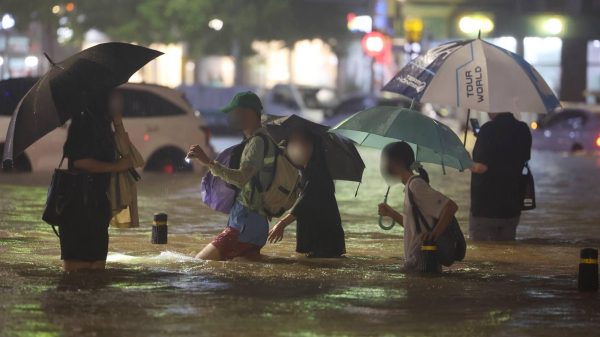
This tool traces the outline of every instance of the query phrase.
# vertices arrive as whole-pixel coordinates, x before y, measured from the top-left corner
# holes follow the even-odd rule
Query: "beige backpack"
[[[255,188],[263,194],[263,209],[267,215],[274,217],[280,216],[293,207],[300,194],[300,190],[299,186],[300,180],[300,172],[287,157],[284,152],[269,136],[259,133],[257,136],[261,137],[265,145],[265,155],[263,169],[253,179]],[[268,175],[272,178],[265,184],[264,175]]]

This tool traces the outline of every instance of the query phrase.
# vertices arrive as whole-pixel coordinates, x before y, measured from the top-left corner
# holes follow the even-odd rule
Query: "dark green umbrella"
[[[309,131],[320,138],[324,148],[326,162],[331,175],[334,180],[340,180],[361,182],[365,165],[353,142],[349,139],[345,137],[327,132],[329,127],[307,120],[296,115],[288,116],[267,116],[265,119],[265,125],[268,131],[277,143],[287,140],[291,131],[299,129]]]
[[[148,62],[163,54],[158,51],[140,46],[125,43],[111,42],[91,47],[76,54],[59,63],[55,63],[48,57],[52,67],[43,77],[39,79],[21,100],[14,111],[7,132],[4,150],[3,167],[11,167],[12,159],[22,153],[26,148],[45,135],[66,122],[73,114],[81,112],[84,107],[84,96],[86,92],[92,92],[99,89],[104,90],[112,88],[124,83],[137,71]]]

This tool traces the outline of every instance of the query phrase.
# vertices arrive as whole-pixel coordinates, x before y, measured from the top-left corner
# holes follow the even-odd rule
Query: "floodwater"
[[[443,275],[435,277],[403,273],[401,227],[385,232],[377,227],[376,205],[383,197],[385,186],[378,174],[378,151],[361,149],[368,166],[363,183],[355,199],[356,183],[338,182],[337,189],[346,234],[348,255],[342,259],[307,259],[294,253],[294,226],[289,228],[282,243],[266,246],[263,251],[268,257],[264,262],[202,262],[191,258],[223,228],[226,218],[201,206],[199,190],[200,177],[196,174],[165,176],[145,174],[140,187],[140,211],[142,226],[138,229],[112,229],[107,272],[67,274],[60,273],[59,244],[50,227],[40,220],[48,179],[46,174],[0,176],[0,336],[211,336],[576,336],[598,336],[600,329],[600,296],[595,293],[579,293],[576,289],[579,248],[600,246],[600,158],[535,152],[531,166],[537,182],[538,210],[524,213],[518,233],[519,240],[513,243],[469,243],[466,260],[445,270]],[[458,202],[460,208],[458,216],[464,231],[467,227],[469,175],[450,170],[445,176],[437,166],[428,166],[433,185]],[[169,213],[169,245],[149,244],[152,213],[160,211]],[[401,205],[402,187],[393,187],[392,205]]]

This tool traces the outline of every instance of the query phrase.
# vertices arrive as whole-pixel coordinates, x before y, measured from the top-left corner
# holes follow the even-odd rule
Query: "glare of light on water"
[[[163,251],[158,255],[136,256],[113,252],[109,253],[107,257],[107,262],[120,263],[126,264],[131,262],[131,264],[135,263],[168,262],[200,262],[201,260],[196,259],[193,257],[183,254],[175,252],[169,251]]]

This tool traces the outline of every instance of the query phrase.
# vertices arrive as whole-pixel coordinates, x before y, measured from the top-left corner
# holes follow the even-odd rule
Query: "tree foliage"
[[[144,43],[159,42],[166,43],[184,41],[188,43],[191,54],[228,54],[235,43],[243,54],[249,52],[253,40],[282,40],[289,44],[302,39],[321,38],[332,43],[346,37],[346,15],[349,10],[346,1],[316,0],[72,0],[76,7],[72,13],[63,13],[68,19],[68,25],[77,33],[76,37],[81,37],[84,32],[91,28],[95,28],[104,32],[114,39]],[[60,17],[51,13],[52,5],[61,4],[61,1],[35,0],[0,0],[0,8],[14,13],[21,25],[32,20],[42,20],[57,26]],[[216,17],[224,22],[223,30],[215,31],[208,27],[208,22]]]

